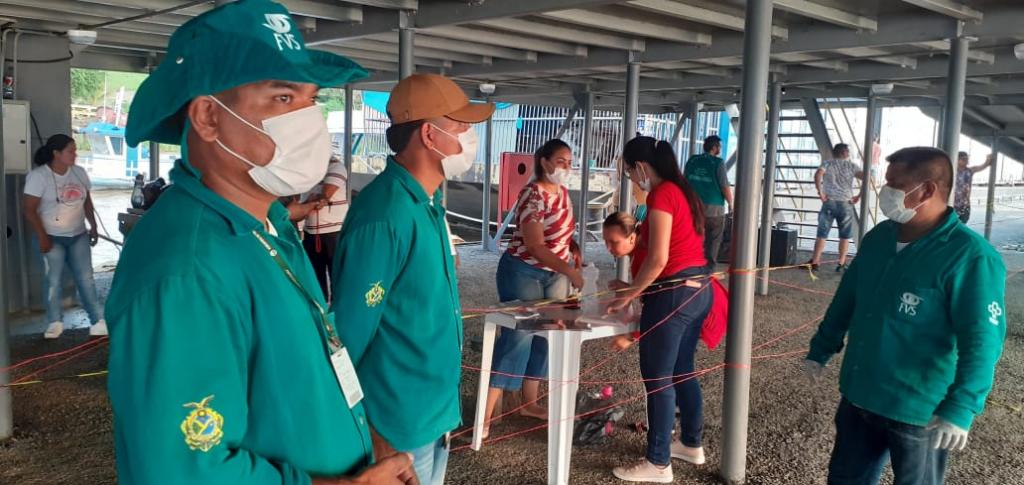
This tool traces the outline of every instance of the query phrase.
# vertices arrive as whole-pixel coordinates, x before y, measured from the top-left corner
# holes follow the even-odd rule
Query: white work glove
[[[824,366],[818,362],[808,359],[804,359],[802,363],[802,367],[805,374],[814,382],[818,382],[822,377],[824,370]]]
[[[959,427],[938,416],[933,416],[926,429],[934,431],[933,445],[935,449],[954,450],[960,451],[964,449],[968,440],[968,430]]]

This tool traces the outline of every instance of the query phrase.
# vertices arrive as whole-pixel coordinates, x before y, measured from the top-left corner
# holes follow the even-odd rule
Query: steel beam
[[[544,17],[579,25],[604,29],[629,34],[642,32],[645,37],[661,39],[674,42],[703,45],[711,45],[711,35],[706,33],[691,31],[663,21],[658,17],[639,18],[621,9],[606,7],[607,8],[585,10],[579,9],[552,11],[540,14]]]
[[[951,0],[901,0],[904,2],[910,4],[964,21],[978,21],[982,20],[983,16],[981,12],[961,3]]]
[[[635,136],[637,122],[639,102],[640,66],[637,53],[631,53],[626,75],[627,87],[623,113],[622,138],[622,147]],[[624,172],[624,167],[621,163],[618,168],[619,186],[618,209],[622,211],[631,212],[632,200],[632,187]],[[616,271],[617,277],[620,281],[631,282],[630,267],[630,256],[626,255],[616,260]]]
[[[524,50],[582,57],[586,57],[588,52],[587,46],[582,45],[528,37],[497,31],[459,26],[444,26],[430,29],[422,33],[432,36],[456,40],[506,47],[513,47]]]
[[[813,136],[823,161],[834,158],[832,150],[832,143],[828,134],[828,130],[826,125],[816,98],[809,97],[800,99]]]
[[[701,103],[697,102],[692,102],[689,117],[689,137],[690,143],[689,148],[689,155],[692,156],[698,154],[702,148],[699,138],[699,126],[698,122],[699,118],[699,113],[701,109]]]
[[[401,10],[416,10],[419,8],[419,4],[418,0],[345,0],[346,3],[355,4],[372,7]]]
[[[873,95],[869,94],[867,98],[866,119],[862,165],[864,176],[861,186],[860,201],[860,219],[857,230],[858,232],[856,242],[860,244],[869,228],[871,203],[870,199],[873,194],[871,187],[873,176],[872,157],[876,133],[877,98]]]
[[[413,74],[415,70],[414,57],[414,32],[411,26],[412,22],[410,11],[399,11],[398,14],[399,62],[399,78],[403,79]]]
[[[433,49],[416,46],[414,41],[415,57],[422,59],[431,59],[474,64],[487,64],[491,63],[491,58],[485,56]],[[380,53],[391,56],[392,63],[398,54],[398,46],[394,41],[390,42],[367,39],[359,39],[336,44],[322,44],[316,47],[320,49],[327,49],[329,45],[344,48],[350,48]]]
[[[930,50],[944,53],[948,53],[951,48],[949,40],[936,40],[936,41],[913,43],[914,46]],[[991,53],[983,51],[973,50],[968,53],[968,60],[972,62],[992,64],[996,57]]]
[[[885,16],[879,23],[877,31],[869,35],[843,27],[814,25],[798,28],[790,26],[788,40],[776,42],[771,46],[773,54],[792,52],[812,52],[854,47],[881,47],[911,43],[940,40],[945,34],[955,27],[955,20],[937,14],[894,14]],[[575,59],[565,56],[543,56],[534,64],[515,62],[495,62],[493,66],[474,67],[468,66],[453,69],[452,75],[483,75],[510,72],[538,71],[561,69],[568,64],[583,68],[623,65],[624,55],[621,49],[592,49],[586,59]],[[743,34],[734,33],[715,34],[714,44],[707,46],[681,46],[678,42],[656,41],[647,42],[641,60],[644,64],[658,62],[681,61],[691,61],[722,57],[734,57],[742,54]],[[1019,25],[1024,22],[1024,13],[1019,9],[1005,8],[997,10],[1001,18],[999,22],[990,21],[996,10],[987,15],[984,23],[974,27],[972,35],[1007,36],[1019,35]]]
[[[10,438],[13,433],[12,397],[10,388],[6,386],[10,381],[10,355],[9,336],[7,278],[14,272],[7,268],[7,229],[8,225],[7,216],[7,194],[5,156],[0,156],[0,441]],[[0,34],[0,66],[4,65],[4,60],[7,47],[7,30]],[[4,100],[0,99],[0,154],[4,154],[4,141],[3,104]]]
[[[351,198],[354,179],[352,170],[354,154],[353,153],[353,122],[354,100],[354,90],[352,84],[347,84],[344,89],[344,101],[345,105],[344,118],[344,138],[343,142],[344,158],[344,162],[347,180],[346,185],[346,200],[351,204],[352,196]]]
[[[685,4],[670,0],[634,0],[627,3],[632,7],[656,13],[663,14],[682,19],[731,30],[743,32],[744,23],[743,12],[738,9],[727,9],[732,12],[723,11],[728,7],[721,6],[717,9],[712,9],[690,4]],[[788,38],[788,29],[780,26],[772,26],[772,37],[783,39]]]
[[[492,19],[505,18],[536,14],[544,11],[579,8],[588,8],[604,4],[615,3],[616,0],[523,0],[519,1],[495,1],[482,3],[472,2],[427,2],[417,6],[414,28],[425,28],[474,22]],[[394,20],[394,11],[390,10],[366,8],[363,13],[364,19],[362,23],[353,25],[339,22],[322,22],[317,25],[317,32],[307,35],[307,43],[312,44],[390,32],[395,29]]]
[[[747,0],[745,27],[741,126],[739,131],[738,158],[732,232],[733,256],[730,267],[735,271],[730,278],[729,320],[726,341],[726,362],[723,407],[723,450],[721,476],[727,483],[743,483],[745,476],[749,403],[749,394],[755,276],[750,269],[756,266],[756,235],[762,149],[764,140],[765,106],[770,58],[772,7],[772,0]]]
[[[998,159],[999,153],[998,148],[999,136],[992,136],[991,151],[992,162],[988,169],[989,171],[989,176],[986,201],[984,235],[987,241],[991,242],[991,236],[995,207],[995,195],[997,176]]]
[[[775,178],[779,133],[779,122],[782,96],[781,91],[782,85],[774,81],[769,88],[769,114],[766,152],[764,166],[763,190],[761,206],[761,221],[759,237],[759,257],[758,261],[759,273],[757,284],[757,290],[760,295],[764,296],[768,295],[769,285],[773,211],[774,207]]]
[[[589,191],[590,161],[593,148],[593,126],[594,94],[589,91],[580,94],[578,102],[584,112],[583,140],[581,154],[581,174],[580,199],[577,207],[578,215],[579,244],[581,259],[586,261],[585,252],[586,248],[587,232]]]
[[[523,61],[536,61],[537,57],[536,52],[513,48],[488,45],[429,36],[424,34],[417,34],[414,39],[413,44],[416,48],[428,48],[486,56]],[[393,41],[393,36],[390,34],[369,36],[370,39],[385,42]]]
[[[957,156],[959,149],[959,143],[963,115],[966,83],[968,43],[969,39],[963,35],[951,40],[951,48],[948,66],[948,85],[942,130],[943,148],[951,158],[953,174],[957,171]],[[949,196],[950,203],[952,204],[955,191],[951,190]]]
[[[487,118],[485,129],[485,146],[483,192],[482,198],[481,231],[482,235],[481,242],[483,250],[488,250],[491,246],[491,235],[490,230],[492,174],[494,131],[493,116]]]
[[[807,0],[774,0],[775,8],[798,15],[853,29],[875,31],[878,27],[877,20]]]
[[[500,18],[478,21],[479,25],[501,30],[518,33],[530,36],[559,40],[571,39],[575,42],[586,45],[639,52],[645,50],[645,42],[640,38],[619,36],[593,30],[588,30],[553,22],[549,23],[536,19],[527,20],[519,18]]]

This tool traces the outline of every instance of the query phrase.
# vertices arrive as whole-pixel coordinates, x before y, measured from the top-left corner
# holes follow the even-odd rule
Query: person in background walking
[[[330,271],[342,226],[348,211],[347,184],[347,174],[344,163],[333,157],[328,164],[327,173],[322,182],[313,189],[301,196],[300,203],[314,203],[315,207],[306,215],[302,230],[304,234],[303,245],[306,252],[309,257],[321,288],[329,302],[331,297],[329,292]]]
[[[570,148],[563,140],[553,139],[548,141],[535,152],[534,180],[521,189],[516,217],[516,228],[507,251],[500,258],[496,274],[498,297],[501,302],[567,298],[571,287],[582,288],[583,279],[579,263],[579,249],[573,237],[576,228],[571,199],[567,187],[573,156]],[[503,327],[494,347],[493,368],[495,373],[491,375],[485,417],[485,435],[488,430],[493,411],[504,391],[522,391],[525,406],[519,413],[524,416],[546,420],[548,410],[538,405],[540,380],[547,377],[548,346],[544,337]]]
[[[837,224],[839,231],[839,258],[836,272],[842,272],[846,267],[846,258],[849,248],[849,242],[853,235],[855,220],[854,204],[861,198],[854,193],[854,178],[864,181],[864,171],[849,160],[850,152],[848,145],[843,142],[834,146],[833,153],[836,159],[824,161],[815,173],[815,183],[822,205],[818,218],[817,236],[812,259],[809,263],[812,270],[817,271],[833,221]]]
[[[947,204],[954,176],[947,153],[932,147],[903,148],[888,157],[887,184],[879,192],[879,207],[887,218],[864,236],[856,258],[842,278],[834,298],[810,344],[803,369],[817,381],[831,357],[846,348],[839,377],[841,399],[835,416],[836,436],[828,471],[828,484],[877,485],[886,461],[891,461],[895,485],[941,485],[949,451],[964,449],[973,420],[982,412],[1006,335],[1005,294],[1006,267],[997,251],[977,233],[966,228]]]
[[[104,310],[99,301],[94,279],[90,247],[99,242],[96,215],[90,194],[91,182],[85,170],[76,165],[76,143],[69,135],[59,134],[50,137],[34,156],[36,167],[26,177],[24,193],[24,216],[36,235],[44,264],[44,297],[48,326],[44,333],[45,339],[54,339],[60,336],[64,329],[62,318],[62,277],[65,267],[69,268],[76,284],[81,302],[89,317],[91,324],[89,332],[90,336],[106,336],[107,332]]]
[[[974,174],[979,172],[991,166],[993,162],[993,158],[991,154],[987,156],[985,163],[977,166],[968,166],[969,156],[967,152],[961,151],[958,154],[958,168],[956,174],[955,192],[954,201],[954,208],[961,222],[966,224],[969,221],[971,212],[971,205],[970,198]]]
[[[704,206],[704,239],[703,244],[705,257],[708,261],[709,268],[713,269],[716,264],[723,237],[726,215],[725,205],[733,206],[733,194],[730,186],[724,161],[720,158],[721,150],[721,138],[713,135],[706,138],[703,145],[704,153],[692,156],[685,164],[684,173],[687,180],[699,196]]]
[[[703,426],[702,399],[699,382],[694,378],[673,384],[671,376],[688,374],[694,370],[694,357],[704,321],[711,309],[713,294],[707,278],[707,263],[703,250],[704,212],[700,198],[681,172],[671,143],[648,137],[637,137],[625,144],[623,155],[628,176],[648,192],[648,219],[639,227],[639,236],[633,252],[633,284],[619,293],[622,297],[609,306],[609,311],[622,311],[634,299],[643,295],[639,330],[647,335],[639,343],[640,367],[648,393],[647,402],[649,427],[646,456],[634,464],[614,468],[613,475],[625,481],[668,483],[673,481],[671,458],[677,458],[693,464],[703,464],[706,458],[701,444]],[[680,440],[672,440],[676,407],[680,410],[681,431]],[[652,286],[657,288],[666,281],[673,281],[670,288],[644,294]]]

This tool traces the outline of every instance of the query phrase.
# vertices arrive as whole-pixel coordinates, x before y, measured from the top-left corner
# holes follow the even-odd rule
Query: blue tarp
[[[390,94],[386,92],[368,91],[363,91],[363,104],[382,113],[386,113],[386,108]],[[504,109],[509,107],[512,103],[497,103],[496,105],[497,109]],[[475,100],[473,102],[481,102]]]

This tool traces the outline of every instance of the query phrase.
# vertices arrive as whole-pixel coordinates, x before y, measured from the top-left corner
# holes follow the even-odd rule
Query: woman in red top
[[[701,465],[705,460],[701,440],[703,422],[701,390],[697,379],[687,379],[673,385],[673,377],[694,372],[694,358],[702,324],[710,309],[712,296],[706,276],[706,262],[703,250],[703,209],[699,197],[683,176],[670,143],[641,136],[629,141],[624,148],[625,173],[649,194],[647,198],[648,216],[639,228],[639,238],[633,253],[633,285],[624,291],[624,297],[612,306],[613,310],[622,309],[633,299],[642,296],[639,351],[641,372],[648,392],[647,403],[649,428],[646,457],[638,463],[613,469],[613,474],[621,480],[664,483],[672,483],[671,457]],[[671,440],[676,406],[680,409],[681,441]],[[657,287],[672,288],[653,292]]]

